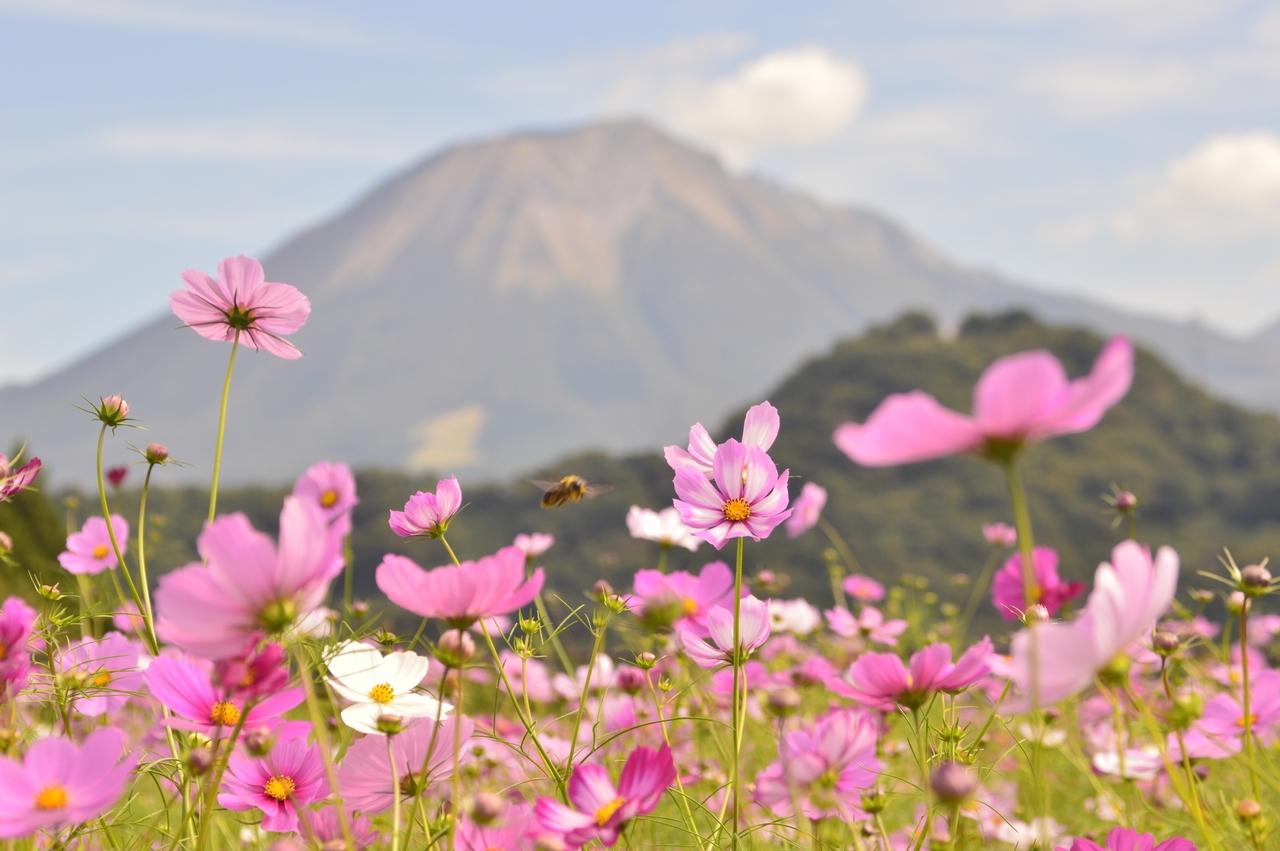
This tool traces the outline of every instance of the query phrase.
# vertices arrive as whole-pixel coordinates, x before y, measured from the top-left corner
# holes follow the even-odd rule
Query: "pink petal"
[[[863,425],[848,423],[835,430],[834,441],[854,462],[864,466],[886,466],[928,460],[975,449],[981,446],[985,437],[972,420],[939,404],[932,396],[921,391],[891,395],[880,404]]]
[[[779,431],[780,425],[780,419],[776,408],[766,401],[749,409],[745,418],[742,441],[746,445],[755,445],[766,451],[771,447]]]
[[[740,499],[743,494],[744,469],[748,455],[746,448],[736,440],[731,439],[717,449],[713,462],[714,477],[721,492],[726,500]]]
[[[1093,427],[1102,417],[1106,411],[1124,397],[1132,383],[1134,364],[1134,351],[1129,339],[1118,335],[1107,344],[1097,358],[1089,375],[1071,382],[1065,398],[1054,414],[1037,425],[1034,437],[1041,437],[1082,431]]]
[[[980,430],[988,436],[1023,438],[1040,417],[1059,408],[1067,395],[1067,376],[1059,360],[1045,350],[1032,350],[1002,357],[993,362],[983,373],[974,390],[973,416]]]

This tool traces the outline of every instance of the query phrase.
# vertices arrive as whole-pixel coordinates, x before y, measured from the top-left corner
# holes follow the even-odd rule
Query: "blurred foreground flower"
[[[786,524],[786,530],[788,538],[795,538],[807,531],[818,523],[822,511],[827,501],[827,491],[816,483],[807,482],[803,487],[799,496],[793,504],[793,512]]]
[[[674,507],[669,507],[656,512],[633,504],[627,513],[626,522],[630,534],[634,538],[656,542],[665,547],[682,547],[692,552],[697,550],[702,541],[693,535],[681,520],[679,511]]]
[[[80,747],[68,739],[52,737],[32,743],[21,762],[0,755],[0,838],[25,837],[39,830],[88,821],[108,811],[120,797],[137,760],[137,755],[123,756],[125,736],[112,726],[91,732]]]
[[[1037,586],[1040,590],[1039,604],[1044,606],[1050,616],[1056,615],[1065,603],[1083,592],[1084,582],[1064,582],[1059,578],[1057,570],[1059,559],[1056,551],[1048,547],[1034,547],[1033,562]],[[1021,553],[1014,553],[1005,563],[1001,571],[995,575],[992,587],[993,604],[1005,621],[1018,621],[1033,603],[1026,601],[1025,594]]]
[[[407,557],[391,554],[385,556],[376,573],[376,584],[390,600],[405,609],[421,616],[438,618],[453,628],[466,629],[479,620],[510,613],[530,603],[542,588],[544,577],[543,568],[538,568],[525,580],[525,555],[516,546],[502,548],[492,556],[426,571]]]

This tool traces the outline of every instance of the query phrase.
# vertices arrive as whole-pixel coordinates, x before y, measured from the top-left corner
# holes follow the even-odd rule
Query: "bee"
[[[591,483],[576,475],[569,475],[557,481],[539,480],[531,480],[532,483],[544,491],[541,501],[541,507],[548,508],[563,505],[570,502],[576,503],[584,497],[593,497],[612,490],[613,484]]]

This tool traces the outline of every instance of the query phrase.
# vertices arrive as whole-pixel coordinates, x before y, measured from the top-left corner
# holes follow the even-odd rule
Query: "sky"
[[[8,318],[0,343],[0,383],[35,381],[160,314],[187,267],[211,272],[225,255],[264,255],[301,230],[344,209],[373,185],[446,145],[528,129],[552,129],[612,117],[643,116],[721,157],[728,167],[788,184],[830,203],[868,208],[892,217],[950,258],[1036,286],[1248,336],[1280,319],[1280,0],[964,0],[789,3],[651,0],[643,4],[291,0],[0,0],[0,301]]]

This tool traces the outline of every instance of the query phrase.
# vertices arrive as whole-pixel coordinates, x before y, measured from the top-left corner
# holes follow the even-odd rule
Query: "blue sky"
[[[37,378],[161,312],[185,267],[210,271],[227,254],[263,254],[300,229],[341,209],[375,182],[445,144],[531,127],[546,128],[619,115],[644,115],[722,156],[733,168],[767,175],[827,200],[885,211],[953,258],[1048,288],[1250,335],[1280,316],[1280,3],[1221,0],[974,0],[832,3],[650,2],[642,4],[144,0],[0,0],[0,294],[8,319],[0,345],[0,382]]]

